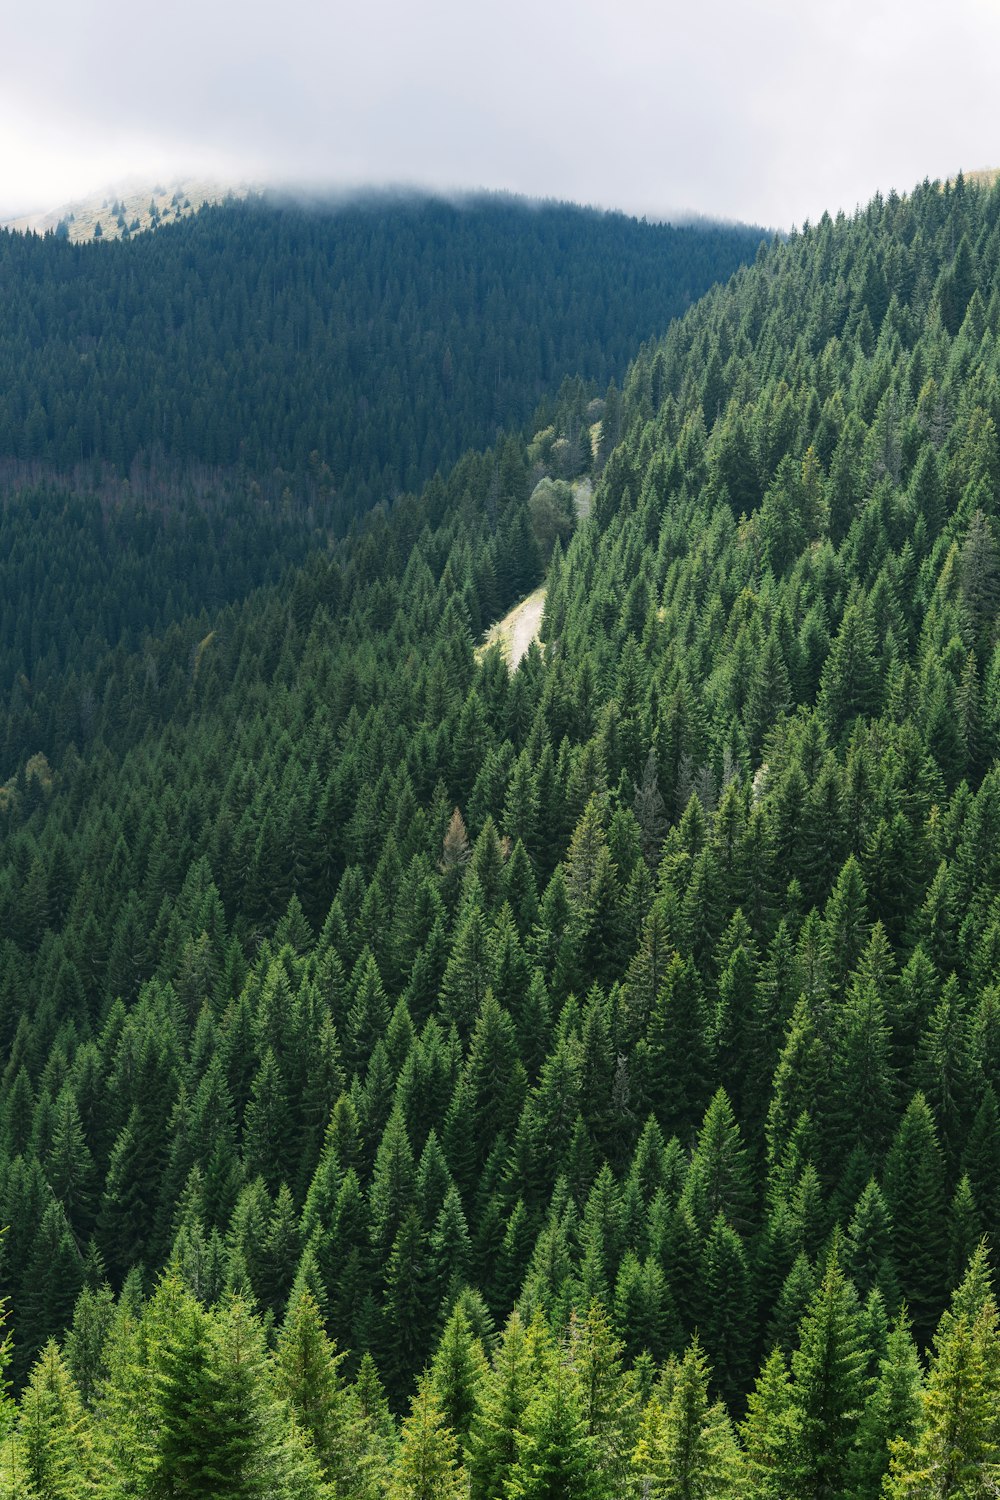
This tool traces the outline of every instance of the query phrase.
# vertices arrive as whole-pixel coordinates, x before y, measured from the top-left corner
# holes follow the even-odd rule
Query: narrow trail
[[[498,643],[511,671],[515,670],[527,652],[532,642],[538,638],[544,613],[546,587],[542,585],[521,601],[505,616],[489,628],[481,646],[477,648],[477,656],[482,654]],[[592,485],[588,477],[573,484],[573,501],[578,523],[589,518],[592,502]]]
[[[524,599],[502,619],[489,628],[480,651],[485,652],[495,644],[499,644],[511,670],[516,668],[539,633],[543,616],[547,588],[541,586]]]

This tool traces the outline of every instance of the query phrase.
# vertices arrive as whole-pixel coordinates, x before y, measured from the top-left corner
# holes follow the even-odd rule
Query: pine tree
[[[996,1416],[1000,1399],[1000,1335],[996,1303],[990,1290],[984,1256],[976,1257],[939,1327],[915,1437],[908,1440],[902,1433],[891,1445],[892,1461],[884,1492],[892,1500],[923,1496],[960,1496],[983,1500],[995,1490],[1000,1467],[1000,1436]]]
[[[49,1342],[32,1371],[22,1398],[18,1428],[26,1474],[33,1495],[40,1500],[79,1500],[94,1493],[96,1476],[90,1424],[78,1392],[55,1344]]]
[[[459,1500],[465,1487],[464,1475],[459,1467],[456,1454],[457,1447],[454,1435],[447,1426],[433,1389],[425,1383],[414,1397],[410,1414],[403,1422],[399,1452],[388,1491],[390,1500]]]
[[[528,1404],[516,1434],[516,1457],[506,1478],[503,1494],[506,1500],[588,1500],[610,1500],[610,1490],[602,1480],[597,1466],[598,1452],[596,1441],[588,1431],[576,1385],[566,1365],[557,1361]]]
[[[710,1405],[708,1395],[709,1369],[696,1338],[673,1373],[665,1402],[656,1391],[646,1408],[632,1463],[637,1480],[656,1500],[693,1500],[697,1497],[727,1497],[739,1493],[743,1477],[743,1464],[732,1427],[721,1405]]]
[[[864,1398],[864,1352],[861,1346],[857,1299],[853,1288],[843,1275],[834,1252],[800,1328],[799,1346],[792,1356],[792,1419],[794,1426],[787,1479],[789,1500],[819,1500],[825,1496],[842,1493],[847,1483],[850,1460]]]

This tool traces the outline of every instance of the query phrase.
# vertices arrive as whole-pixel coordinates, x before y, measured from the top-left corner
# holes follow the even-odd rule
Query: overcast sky
[[[866,201],[877,188],[905,190],[921,179],[1000,163],[1000,3],[996,0],[593,0],[283,0],[174,0],[149,6],[130,0],[5,0],[0,67],[0,212],[54,206],[130,176],[201,174],[231,179],[343,184],[413,183],[440,188],[498,188],[619,207],[657,217],[687,211],[785,226]]]

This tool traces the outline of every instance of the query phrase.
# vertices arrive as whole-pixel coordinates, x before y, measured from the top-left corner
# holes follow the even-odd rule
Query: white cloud
[[[955,0],[947,12],[926,0],[741,0],[688,1],[520,0],[472,5],[466,0],[371,0],[370,4],[196,0],[149,8],[118,0],[52,0],[7,16],[0,65],[0,205],[9,209],[60,200],[126,174],[183,171],[256,178],[499,187],[615,205],[653,214],[685,209],[787,225],[863,201],[876,189],[906,188],[919,178],[1000,162],[1000,119],[995,104],[995,61],[1000,52],[1000,9],[986,0]]]

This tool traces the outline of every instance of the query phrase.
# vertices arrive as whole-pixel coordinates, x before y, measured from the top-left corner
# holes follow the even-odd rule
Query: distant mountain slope
[[[239,468],[264,481],[280,474],[306,476],[351,514],[421,483],[468,448],[485,446],[501,426],[520,424],[566,374],[600,384],[621,376],[642,340],[663,330],[693,299],[755,254],[761,234],[744,228],[655,226],[615,214],[494,197],[457,204],[401,197],[313,210],[255,200],[213,207],[125,244],[82,244],[10,233],[0,234],[0,457],[68,469],[93,459],[125,471],[131,464]]]
[[[43,234],[51,231],[76,243],[95,239],[116,240],[194,214],[205,204],[216,204],[245,198],[254,190],[247,184],[226,184],[200,179],[170,178],[165,186],[161,180],[123,184],[50,209],[23,215],[8,221],[2,226],[16,231]]]

